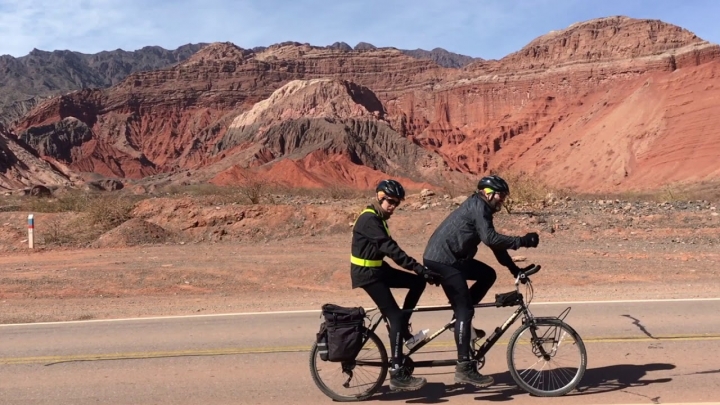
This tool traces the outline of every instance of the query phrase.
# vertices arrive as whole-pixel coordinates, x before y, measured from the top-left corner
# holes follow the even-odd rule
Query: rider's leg
[[[383,269],[383,275],[382,279],[389,288],[401,288],[408,289],[403,305],[403,310],[410,310],[416,307],[427,285],[426,281],[421,277],[411,273],[398,270],[388,266]],[[413,312],[409,311],[404,311],[401,325],[403,332],[403,339],[407,341],[414,337],[410,332],[408,327],[410,318]]]
[[[402,332],[403,314],[392,294],[388,285],[381,280],[375,282],[362,287],[375,303],[380,311],[388,320],[390,330],[389,337],[393,366],[400,366],[402,363]]]
[[[457,347],[458,361],[470,360],[470,345],[471,333],[470,331],[472,319],[474,315],[474,309],[471,301],[470,292],[467,285],[467,282],[461,274],[456,273],[448,277],[443,276],[442,287],[450,301],[455,313],[455,339]]]
[[[399,288],[408,289],[403,305],[403,309],[408,310],[414,309],[417,305],[427,285],[426,281],[421,277],[417,275],[395,269],[388,266],[388,268],[383,270],[383,280],[388,287],[393,288]],[[413,313],[407,311],[407,318]]]
[[[382,314],[387,318],[390,325],[389,339],[391,348],[392,362],[390,385],[391,389],[396,390],[415,390],[420,388],[426,384],[426,379],[412,376],[406,368],[402,367],[403,360],[402,345],[403,328],[402,326],[404,316],[402,311],[398,306],[389,288],[385,282],[381,280],[362,287],[368,294],[375,303]],[[407,329],[407,323],[404,328]]]
[[[471,259],[463,262],[459,268],[466,279],[476,281],[470,288],[470,293],[473,305],[478,304],[484,297],[497,279],[496,271],[488,265],[475,259]]]
[[[454,309],[456,318],[455,337],[458,355],[458,361],[455,372],[455,383],[469,384],[479,387],[486,387],[493,383],[492,377],[480,375],[477,370],[477,362],[470,355],[470,337],[471,323],[474,313],[472,299],[466,280],[458,269],[435,262],[424,260],[424,265],[430,269],[439,273],[443,276],[442,286]]]
[[[461,270],[452,266],[428,260],[424,260],[424,265],[429,269],[438,273],[442,276],[442,287],[454,311],[456,321],[454,329],[456,342],[458,353],[458,359],[469,359],[470,341],[471,336],[470,331],[472,318],[474,314],[474,310],[466,280],[463,276]]]

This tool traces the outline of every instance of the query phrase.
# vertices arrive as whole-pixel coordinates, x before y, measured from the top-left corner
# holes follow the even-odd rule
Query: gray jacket
[[[428,260],[452,266],[461,261],[473,258],[477,253],[479,244],[482,242],[492,250],[499,263],[516,272],[518,268],[506,250],[510,249],[517,250],[520,246],[520,238],[500,234],[495,231],[493,223],[493,210],[479,194],[475,193],[464,202],[441,223],[431,236],[424,251],[423,260]]]

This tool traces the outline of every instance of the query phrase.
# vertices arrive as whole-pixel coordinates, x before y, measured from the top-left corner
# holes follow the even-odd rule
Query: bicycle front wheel
[[[534,326],[529,323],[524,324],[514,333],[509,342],[507,353],[508,368],[512,377],[521,388],[534,395],[544,397],[551,397],[562,396],[573,390],[579,383],[586,369],[587,363],[586,349],[582,340],[575,330],[559,319],[536,319]]]
[[[313,344],[310,354],[309,362],[312,378],[319,389],[329,397],[337,401],[348,402],[365,400],[374,394],[383,385],[388,369],[388,358],[386,350],[380,338],[372,331],[365,329],[367,338],[362,348],[354,361],[346,362],[337,362],[323,361],[320,357],[317,343]]]

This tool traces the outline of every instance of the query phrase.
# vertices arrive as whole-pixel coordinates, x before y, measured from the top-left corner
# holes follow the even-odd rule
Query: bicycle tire
[[[533,395],[541,397],[556,397],[565,395],[574,389],[580,382],[586,370],[587,364],[587,354],[586,349],[582,340],[578,333],[570,326],[559,319],[546,318],[548,319],[537,319],[534,324],[539,327],[545,326],[558,328],[564,332],[572,338],[579,354],[580,361],[574,374],[566,384],[555,389],[543,389],[534,387],[528,383],[517,369],[515,363],[515,349],[518,344],[518,340],[527,330],[529,333],[530,324],[526,323],[516,330],[510,339],[507,351],[507,361],[510,374],[519,387]],[[545,379],[545,374],[549,374],[549,370],[540,370],[535,375],[535,379],[541,381],[541,385],[546,385],[544,381],[549,381],[552,385],[559,380],[550,376]],[[531,349],[536,358],[540,359],[534,349],[537,342],[530,334],[531,345],[533,345]],[[554,351],[557,352],[559,347],[553,343]],[[561,377],[570,374],[566,371],[563,371]],[[553,354],[551,360],[555,358],[556,354]]]
[[[313,380],[317,387],[326,395],[332,399],[341,402],[354,402],[366,400],[378,391],[382,386],[386,378],[389,366],[387,352],[381,339],[373,332],[366,328],[363,332],[367,333],[368,338],[363,345],[363,350],[370,340],[376,346],[380,356],[380,371],[376,380],[372,383],[368,389],[361,393],[354,395],[343,395],[330,388],[323,380],[318,371],[318,360],[324,364],[332,364],[342,367],[341,363],[326,362],[319,359],[317,343],[314,343],[310,351],[309,362],[310,369]]]

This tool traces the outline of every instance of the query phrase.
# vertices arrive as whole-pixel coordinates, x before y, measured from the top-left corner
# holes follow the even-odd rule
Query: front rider
[[[507,182],[497,175],[484,177],[480,180],[476,191],[441,223],[431,236],[424,252],[423,263],[430,270],[441,275],[443,289],[449,300],[455,315],[455,337],[458,355],[455,377],[455,383],[466,383],[481,387],[489,386],[494,382],[492,377],[480,375],[477,370],[477,362],[471,359],[470,350],[474,305],[480,302],[496,280],[495,270],[487,264],[474,259],[481,242],[487,245],[493,252],[498,262],[509,269],[515,277],[520,270],[506,250],[522,247],[537,247],[539,240],[538,233],[529,233],[521,237],[506,236],[496,232],[493,223],[493,215],[501,210],[502,206],[510,191]],[[467,280],[477,281],[468,289]],[[484,336],[484,331],[476,330],[477,335]]]
[[[427,282],[438,286],[439,281],[433,273],[404,252],[390,235],[386,220],[388,220],[405,196],[405,191],[401,184],[394,180],[382,180],[376,188],[376,199],[360,215],[354,224],[352,241],[351,268],[352,288],[362,287],[375,303],[380,311],[390,322],[389,332],[392,361],[390,387],[394,390],[417,390],[426,384],[426,379],[412,376],[410,371],[403,366],[403,339],[408,340],[422,339],[424,336],[413,337],[408,328],[409,319],[412,313],[403,311],[415,308],[425,288]],[[389,288],[404,288],[409,289],[401,311]],[[386,255],[402,268],[415,272],[417,275],[395,269],[383,260]]]

